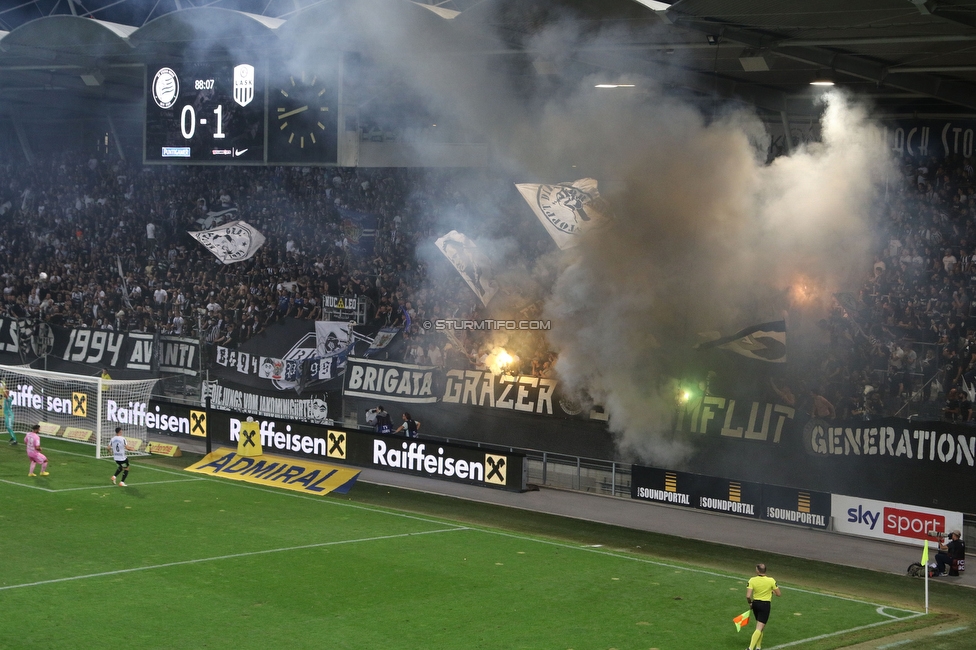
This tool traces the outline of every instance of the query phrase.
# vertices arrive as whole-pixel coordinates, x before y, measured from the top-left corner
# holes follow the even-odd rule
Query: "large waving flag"
[[[598,182],[591,178],[585,178],[569,183],[547,184],[516,184],[517,188],[559,248],[564,250],[578,245],[582,234],[606,223],[611,217],[611,212],[608,202],[600,197],[598,190]]]
[[[486,306],[498,290],[490,260],[486,254],[479,249],[475,243],[462,233],[453,230],[435,241],[435,245],[443,253],[482,302]]]
[[[243,221],[233,221],[219,227],[203,231],[192,231],[188,233],[217,257],[225,264],[230,264],[248,259],[253,256],[265,241],[264,235],[251,225]]]
[[[786,328],[784,320],[763,323],[744,329],[732,335],[714,340],[698,345],[697,349],[702,350],[716,348],[725,349],[754,360],[776,363],[784,363],[787,357],[786,342]]]

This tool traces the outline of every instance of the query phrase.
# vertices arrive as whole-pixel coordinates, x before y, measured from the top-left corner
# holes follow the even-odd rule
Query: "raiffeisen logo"
[[[311,454],[327,457],[327,439],[292,433],[291,425],[286,425],[284,431],[275,430],[275,421],[260,420],[260,427],[261,443],[263,448],[273,448],[278,450]],[[239,442],[242,421],[231,417],[230,422],[230,442]]]
[[[404,441],[398,450],[395,446],[388,448],[384,440],[374,438],[372,461],[374,465],[396,469],[422,472],[443,476],[485,482],[485,468],[483,463],[445,456],[443,447],[438,448],[437,454],[426,454],[426,445],[422,443]]]
[[[154,411],[149,411],[146,402],[130,402],[124,406],[119,404],[113,400],[106,400],[106,417],[111,422],[121,424],[130,424],[146,427],[148,430],[175,433],[191,434],[191,423],[189,418],[169,415],[160,412],[158,405]]]

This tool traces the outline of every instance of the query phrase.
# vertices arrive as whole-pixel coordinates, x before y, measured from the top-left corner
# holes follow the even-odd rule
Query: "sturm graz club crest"
[[[247,64],[241,64],[234,67],[234,85],[233,90],[235,102],[243,107],[249,104],[252,100],[254,96],[255,84],[255,79],[254,66]]]
[[[155,102],[161,109],[169,109],[175,104],[179,97],[179,79],[177,74],[169,67],[162,67],[155,75],[152,84],[152,95]]]

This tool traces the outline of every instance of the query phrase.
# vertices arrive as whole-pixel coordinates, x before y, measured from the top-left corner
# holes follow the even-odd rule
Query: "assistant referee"
[[[781,596],[781,592],[774,579],[766,575],[766,565],[761,563],[756,566],[757,575],[750,579],[747,586],[746,597],[756,618],[757,626],[751,638],[748,650],[756,650],[761,649],[765,625],[768,621],[771,609],[771,603],[772,595]]]

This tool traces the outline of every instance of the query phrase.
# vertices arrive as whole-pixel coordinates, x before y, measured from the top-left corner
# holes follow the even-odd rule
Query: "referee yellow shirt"
[[[767,576],[754,576],[749,581],[747,586],[753,590],[753,599],[763,601],[771,601],[773,592],[777,587],[776,581],[772,578]]]

